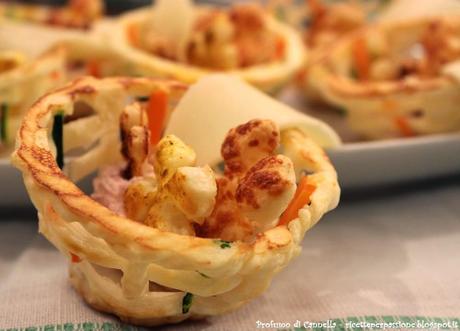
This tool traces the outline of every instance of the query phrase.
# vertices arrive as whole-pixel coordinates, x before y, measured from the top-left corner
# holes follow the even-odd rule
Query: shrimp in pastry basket
[[[17,137],[17,147],[12,157],[13,164],[22,171],[25,185],[38,212],[40,231],[69,259],[71,283],[89,305],[98,310],[115,314],[125,321],[141,325],[156,325],[216,315],[236,309],[262,293],[275,275],[300,253],[302,236],[327,212],[337,205],[340,192],[335,171],[325,153],[304,131],[294,128],[280,130],[276,122],[265,119],[254,119],[230,129],[222,142],[221,151],[224,167],[221,172],[205,164],[197,164],[196,152],[175,134],[162,135],[172,111],[186,92],[186,87],[179,82],[141,78],[81,78],[43,97],[35,103],[23,121]],[[88,196],[77,187],[76,181],[98,170],[92,195]],[[90,111],[79,117],[72,114],[77,104],[85,104]]]
[[[455,132],[460,130],[460,113],[456,105],[459,99],[460,55],[460,25],[459,15],[453,16],[439,16],[376,24],[365,28],[344,38],[319,62],[310,71],[312,81],[330,103],[345,110],[346,118],[350,128],[365,139],[383,139]]]
[[[214,6],[196,5],[190,0],[161,0],[154,2],[154,6],[144,8],[128,13],[117,19],[113,27],[107,31],[106,40],[115,52],[128,61],[137,64],[138,74],[143,76],[173,78],[186,83],[194,83],[202,77],[214,72],[224,72],[233,74],[266,92],[275,93],[287,84],[304,62],[306,55],[301,39],[293,29],[277,20],[260,6],[253,4],[236,4],[226,9]]]

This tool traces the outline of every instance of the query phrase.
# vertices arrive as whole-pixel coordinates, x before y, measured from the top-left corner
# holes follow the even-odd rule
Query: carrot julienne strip
[[[276,42],[275,57],[277,59],[281,59],[284,57],[285,51],[285,42],[283,38],[279,37]]]
[[[288,206],[280,218],[278,225],[283,225],[287,224],[294,219],[298,217],[298,213],[300,209],[304,207],[306,204],[310,203],[310,197],[312,193],[316,190],[316,186],[308,183],[308,176],[301,177],[301,179],[297,189],[293,198]]]
[[[140,33],[138,25],[132,24],[128,26],[126,31],[128,39],[133,46],[138,46],[140,43]]]
[[[89,60],[86,66],[87,73],[92,76],[98,78],[102,77],[101,76],[101,69],[100,64],[98,61],[94,60]]]
[[[369,79],[370,69],[370,56],[367,45],[365,37],[358,37],[352,44],[352,54],[354,65],[356,69],[357,75],[359,80],[365,80]]]
[[[50,77],[54,80],[56,80],[60,79],[61,75],[61,73],[57,70],[55,70],[50,73]]]
[[[70,253],[71,257],[71,262],[73,263],[77,263],[81,262],[81,258],[78,256],[72,253]]]
[[[299,70],[295,76],[295,81],[300,84],[302,84],[306,79],[308,74],[308,70],[306,68],[302,68],[304,69]]]
[[[401,116],[399,116],[395,118],[395,123],[402,135],[406,137],[411,137],[415,135],[414,131],[413,131],[408,122],[407,119]]]
[[[157,90],[151,94],[148,103],[147,107],[148,127],[150,131],[150,142],[153,146],[157,144],[161,138],[166,121],[168,104],[168,97],[167,93],[161,90]]]

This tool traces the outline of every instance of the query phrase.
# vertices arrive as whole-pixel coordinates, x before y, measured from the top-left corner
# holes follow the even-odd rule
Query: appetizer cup
[[[166,96],[166,112],[149,114],[149,127],[162,131],[161,118],[167,119],[186,90],[185,86],[178,82],[140,78],[109,78],[105,79],[83,78],[42,97],[28,112],[18,133],[16,150],[12,156],[12,163],[22,171],[25,185],[38,212],[40,231],[69,259],[71,283],[89,304],[96,309],[115,314],[124,320],[135,324],[152,325],[178,322],[189,318],[196,319],[220,314],[237,308],[263,292],[269,285],[273,276],[300,253],[302,236],[326,213],[337,205],[340,192],[335,171],[323,150],[300,129],[281,131],[281,141],[286,152],[282,159],[291,158],[296,171],[305,175],[298,178],[309,196],[304,199],[294,196],[298,206],[274,226],[255,235],[251,241],[225,241],[217,237],[210,238],[177,234],[146,225],[115,213],[83,193],[76,185],[76,181],[108,164],[116,164],[122,160],[120,134],[120,117],[133,100],[159,106],[155,96]],[[76,105],[83,103],[93,110],[88,116],[75,119],[72,115]],[[244,134],[248,129],[247,125],[230,133]],[[262,121],[250,122],[253,127]],[[162,139],[177,141],[168,136]],[[200,123],[188,123],[192,126]]]
[[[325,103],[320,91],[316,89],[315,79],[310,73],[310,68],[328,54],[331,49],[342,37],[351,32],[359,29],[366,25],[367,21],[367,17],[371,12],[372,7],[361,2],[327,2],[316,0],[310,0],[306,2],[307,9],[303,9],[309,13],[306,19],[308,23],[307,27],[303,26],[304,41],[308,50],[308,58],[299,75],[299,84],[308,100],[315,103]]]
[[[185,83],[195,83],[199,78],[216,71],[234,74],[251,84],[266,92],[274,93],[284,86],[301,66],[304,60],[305,54],[301,39],[293,29],[286,25],[277,21],[266,12],[261,9],[246,5],[226,10],[203,6],[194,6],[187,1],[159,1],[155,7],[138,10],[125,15],[109,30],[108,41],[119,54],[139,67],[139,76],[173,78]],[[263,56],[265,52],[272,54],[271,58]],[[259,33],[254,39],[247,37]]]
[[[402,137],[458,131],[460,127],[460,113],[457,108],[459,99],[458,62],[460,58],[460,21],[458,17],[436,17],[371,26],[347,37],[334,47],[325,58],[310,70],[311,80],[326,98],[331,103],[345,110],[350,127],[357,133],[368,139],[376,139]]]
[[[74,37],[56,43],[35,59],[30,60],[23,53],[14,51],[0,51],[0,156],[7,156],[14,145],[14,138],[24,115],[35,101],[46,93],[70,80],[84,75],[103,76],[120,75],[124,73],[128,75],[134,71],[132,64],[124,62],[112,52],[100,45],[96,39],[88,37]]]
[[[63,82],[64,57],[62,51],[58,50],[53,50],[46,53],[34,60],[29,60],[22,53],[13,51],[0,51],[0,156],[8,151],[8,149],[14,145],[14,137],[24,114],[37,99],[49,90],[56,87]]]

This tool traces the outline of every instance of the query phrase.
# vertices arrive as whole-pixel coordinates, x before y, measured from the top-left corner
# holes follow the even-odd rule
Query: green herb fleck
[[[224,173],[225,169],[225,163],[226,162],[222,161],[218,163],[214,166],[215,170],[214,168],[215,171],[220,173]]]
[[[215,240],[214,242],[219,245],[222,249],[231,248],[231,242],[223,240]]]
[[[83,330],[86,331],[92,331],[96,330],[96,325],[92,323],[88,322],[84,322],[82,326],[83,326]]]
[[[212,277],[209,277],[209,276],[205,274],[200,272],[201,271],[195,271],[202,276],[202,277],[210,279]]]
[[[183,298],[182,305],[182,313],[184,314],[188,313],[191,307],[193,299],[193,294],[187,292]]]
[[[0,141],[6,143],[8,138],[7,133],[7,124],[8,110],[8,106],[6,103],[2,103],[0,107]]]
[[[115,331],[115,329],[111,323],[106,322],[104,323],[103,323],[101,328],[102,330],[100,331]]]
[[[60,169],[61,168],[62,169],[64,165],[63,144],[63,125],[64,115],[61,111],[54,116],[54,119],[52,131],[52,135],[56,148],[56,161]]]
[[[282,22],[286,22],[286,12],[284,7],[279,5],[279,6],[276,7],[275,12],[275,16],[278,20]]]
[[[339,107],[335,107],[334,109],[338,114],[339,115],[343,117],[346,117],[347,115],[347,110],[345,108]]]

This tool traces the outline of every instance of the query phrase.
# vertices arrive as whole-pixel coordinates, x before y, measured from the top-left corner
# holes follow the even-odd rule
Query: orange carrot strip
[[[95,60],[89,60],[86,66],[87,73],[92,76],[98,78],[102,77],[101,76],[101,70],[99,62]]]
[[[355,40],[352,44],[352,55],[354,64],[359,80],[365,80],[369,79],[370,65],[370,57],[367,45],[365,38],[362,36]]]
[[[60,79],[61,75],[61,73],[57,70],[55,70],[50,73],[50,77],[54,80],[56,80]]]
[[[128,26],[126,31],[128,39],[133,46],[138,46],[140,43],[140,33],[138,25],[132,24]]]
[[[305,67],[300,70],[299,70],[295,76],[295,82],[299,84],[303,84],[304,83],[306,79],[308,74],[308,71]]]
[[[397,116],[396,118],[395,116],[395,123],[396,125],[399,129],[402,135],[406,137],[411,137],[415,135],[414,131],[413,131],[408,122],[407,119],[401,116]]]
[[[285,51],[285,43],[283,38],[279,37],[280,38],[277,38],[275,49],[275,58],[277,59],[281,59],[284,57]]]
[[[70,253],[71,257],[71,262],[73,263],[77,263],[81,262],[81,258],[78,256],[72,253]]]
[[[310,203],[310,198],[311,194],[315,191],[316,187],[315,185],[308,184],[308,177],[304,175],[301,179],[297,189],[293,198],[288,206],[280,218],[278,225],[283,225],[287,224],[294,219],[298,217],[298,213],[300,209],[304,207],[306,204]]]
[[[168,101],[168,96],[165,92],[161,90],[157,90],[151,94],[148,102],[147,109],[148,125],[150,132],[150,143],[153,145],[157,144],[161,138],[162,134],[165,124],[167,115]]]

